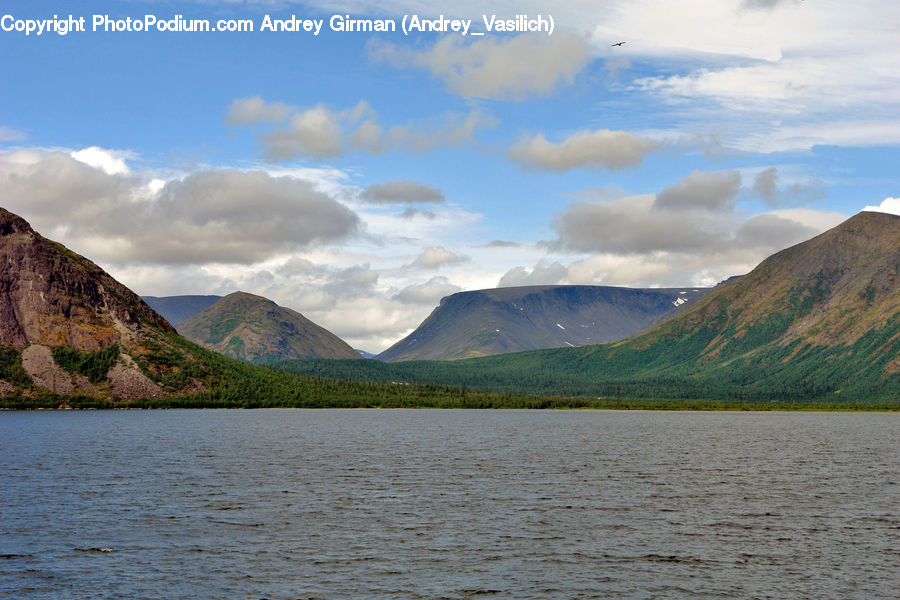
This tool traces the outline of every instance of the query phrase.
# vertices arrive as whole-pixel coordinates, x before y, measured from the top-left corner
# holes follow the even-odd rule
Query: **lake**
[[[769,598],[896,599],[900,585],[900,413],[737,413],[586,411],[347,410],[0,412],[0,598],[385,598]]]

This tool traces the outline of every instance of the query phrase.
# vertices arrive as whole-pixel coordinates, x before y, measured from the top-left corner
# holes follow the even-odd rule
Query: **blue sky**
[[[378,352],[411,331],[449,292],[507,285],[567,283],[644,286],[705,286],[750,269],[769,254],[823,231],[866,207],[900,211],[900,53],[896,48],[900,11],[893,3],[863,0],[848,14],[845,3],[823,0],[686,0],[674,14],[670,3],[657,0],[578,2],[356,2],[134,2],[98,2],[83,10],[62,2],[0,2],[0,56],[0,182],[0,205],[24,216],[40,232],[91,258],[142,295],[245,292],[259,293],[301,312],[361,348]],[[483,31],[482,14],[511,18],[521,13],[554,17],[554,33],[423,34],[336,32],[327,29],[332,14],[400,22],[404,15],[473,19],[472,30]],[[133,18],[250,19],[257,32],[92,32],[94,14]],[[27,36],[15,26],[53,16],[86,18],[87,31]],[[264,16],[326,19],[321,34],[257,31]]]

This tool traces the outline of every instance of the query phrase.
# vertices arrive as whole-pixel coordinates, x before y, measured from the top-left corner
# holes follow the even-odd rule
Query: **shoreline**
[[[490,406],[478,403],[386,405],[373,404],[341,405],[299,405],[257,404],[239,405],[232,403],[199,402],[181,401],[176,399],[169,401],[163,400],[137,401],[117,403],[108,401],[88,402],[73,406],[68,404],[42,405],[32,402],[0,402],[0,412],[27,411],[54,411],[58,412],[75,411],[120,410],[287,410],[415,410],[552,411],[687,412],[733,412],[738,413],[761,412],[777,412],[868,413],[872,412],[891,413],[900,412],[900,403],[890,404],[854,404],[840,405],[829,403],[792,403],[772,402],[746,403],[742,405],[713,401],[693,401],[685,402],[662,400],[631,400],[612,405],[574,402],[570,405],[558,402],[553,405],[523,406]]]

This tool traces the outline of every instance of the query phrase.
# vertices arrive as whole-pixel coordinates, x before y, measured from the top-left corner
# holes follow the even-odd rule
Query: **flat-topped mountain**
[[[630,397],[749,401],[765,400],[900,403],[900,216],[865,211],[818,236],[770,256],[748,274],[725,281],[680,313],[643,333],[615,343],[572,348],[559,348],[446,362],[370,363],[365,379],[456,385],[495,392],[616,398]],[[282,367],[297,373],[312,373],[327,377],[356,377],[359,370],[335,361],[297,362]]]
[[[235,292],[222,298],[205,310],[178,324],[178,331],[187,338],[207,348],[233,358],[252,362],[266,359],[311,357],[328,358],[362,358],[357,352],[337,336],[317,325],[296,311],[280,306],[263,297],[243,292]]]
[[[417,360],[451,360],[547,348],[581,346],[619,340],[644,330],[666,317],[685,309],[707,293],[707,288],[639,289],[619,287],[576,285],[556,285],[501,288],[457,293],[442,299],[440,304],[416,330],[379,355],[378,359],[390,362]]]

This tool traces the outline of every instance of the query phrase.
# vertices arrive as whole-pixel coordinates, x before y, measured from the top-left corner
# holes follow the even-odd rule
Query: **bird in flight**
[[[621,46],[625,44],[626,43],[625,41],[621,41],[621,42],[611,44],[611,46]]]

